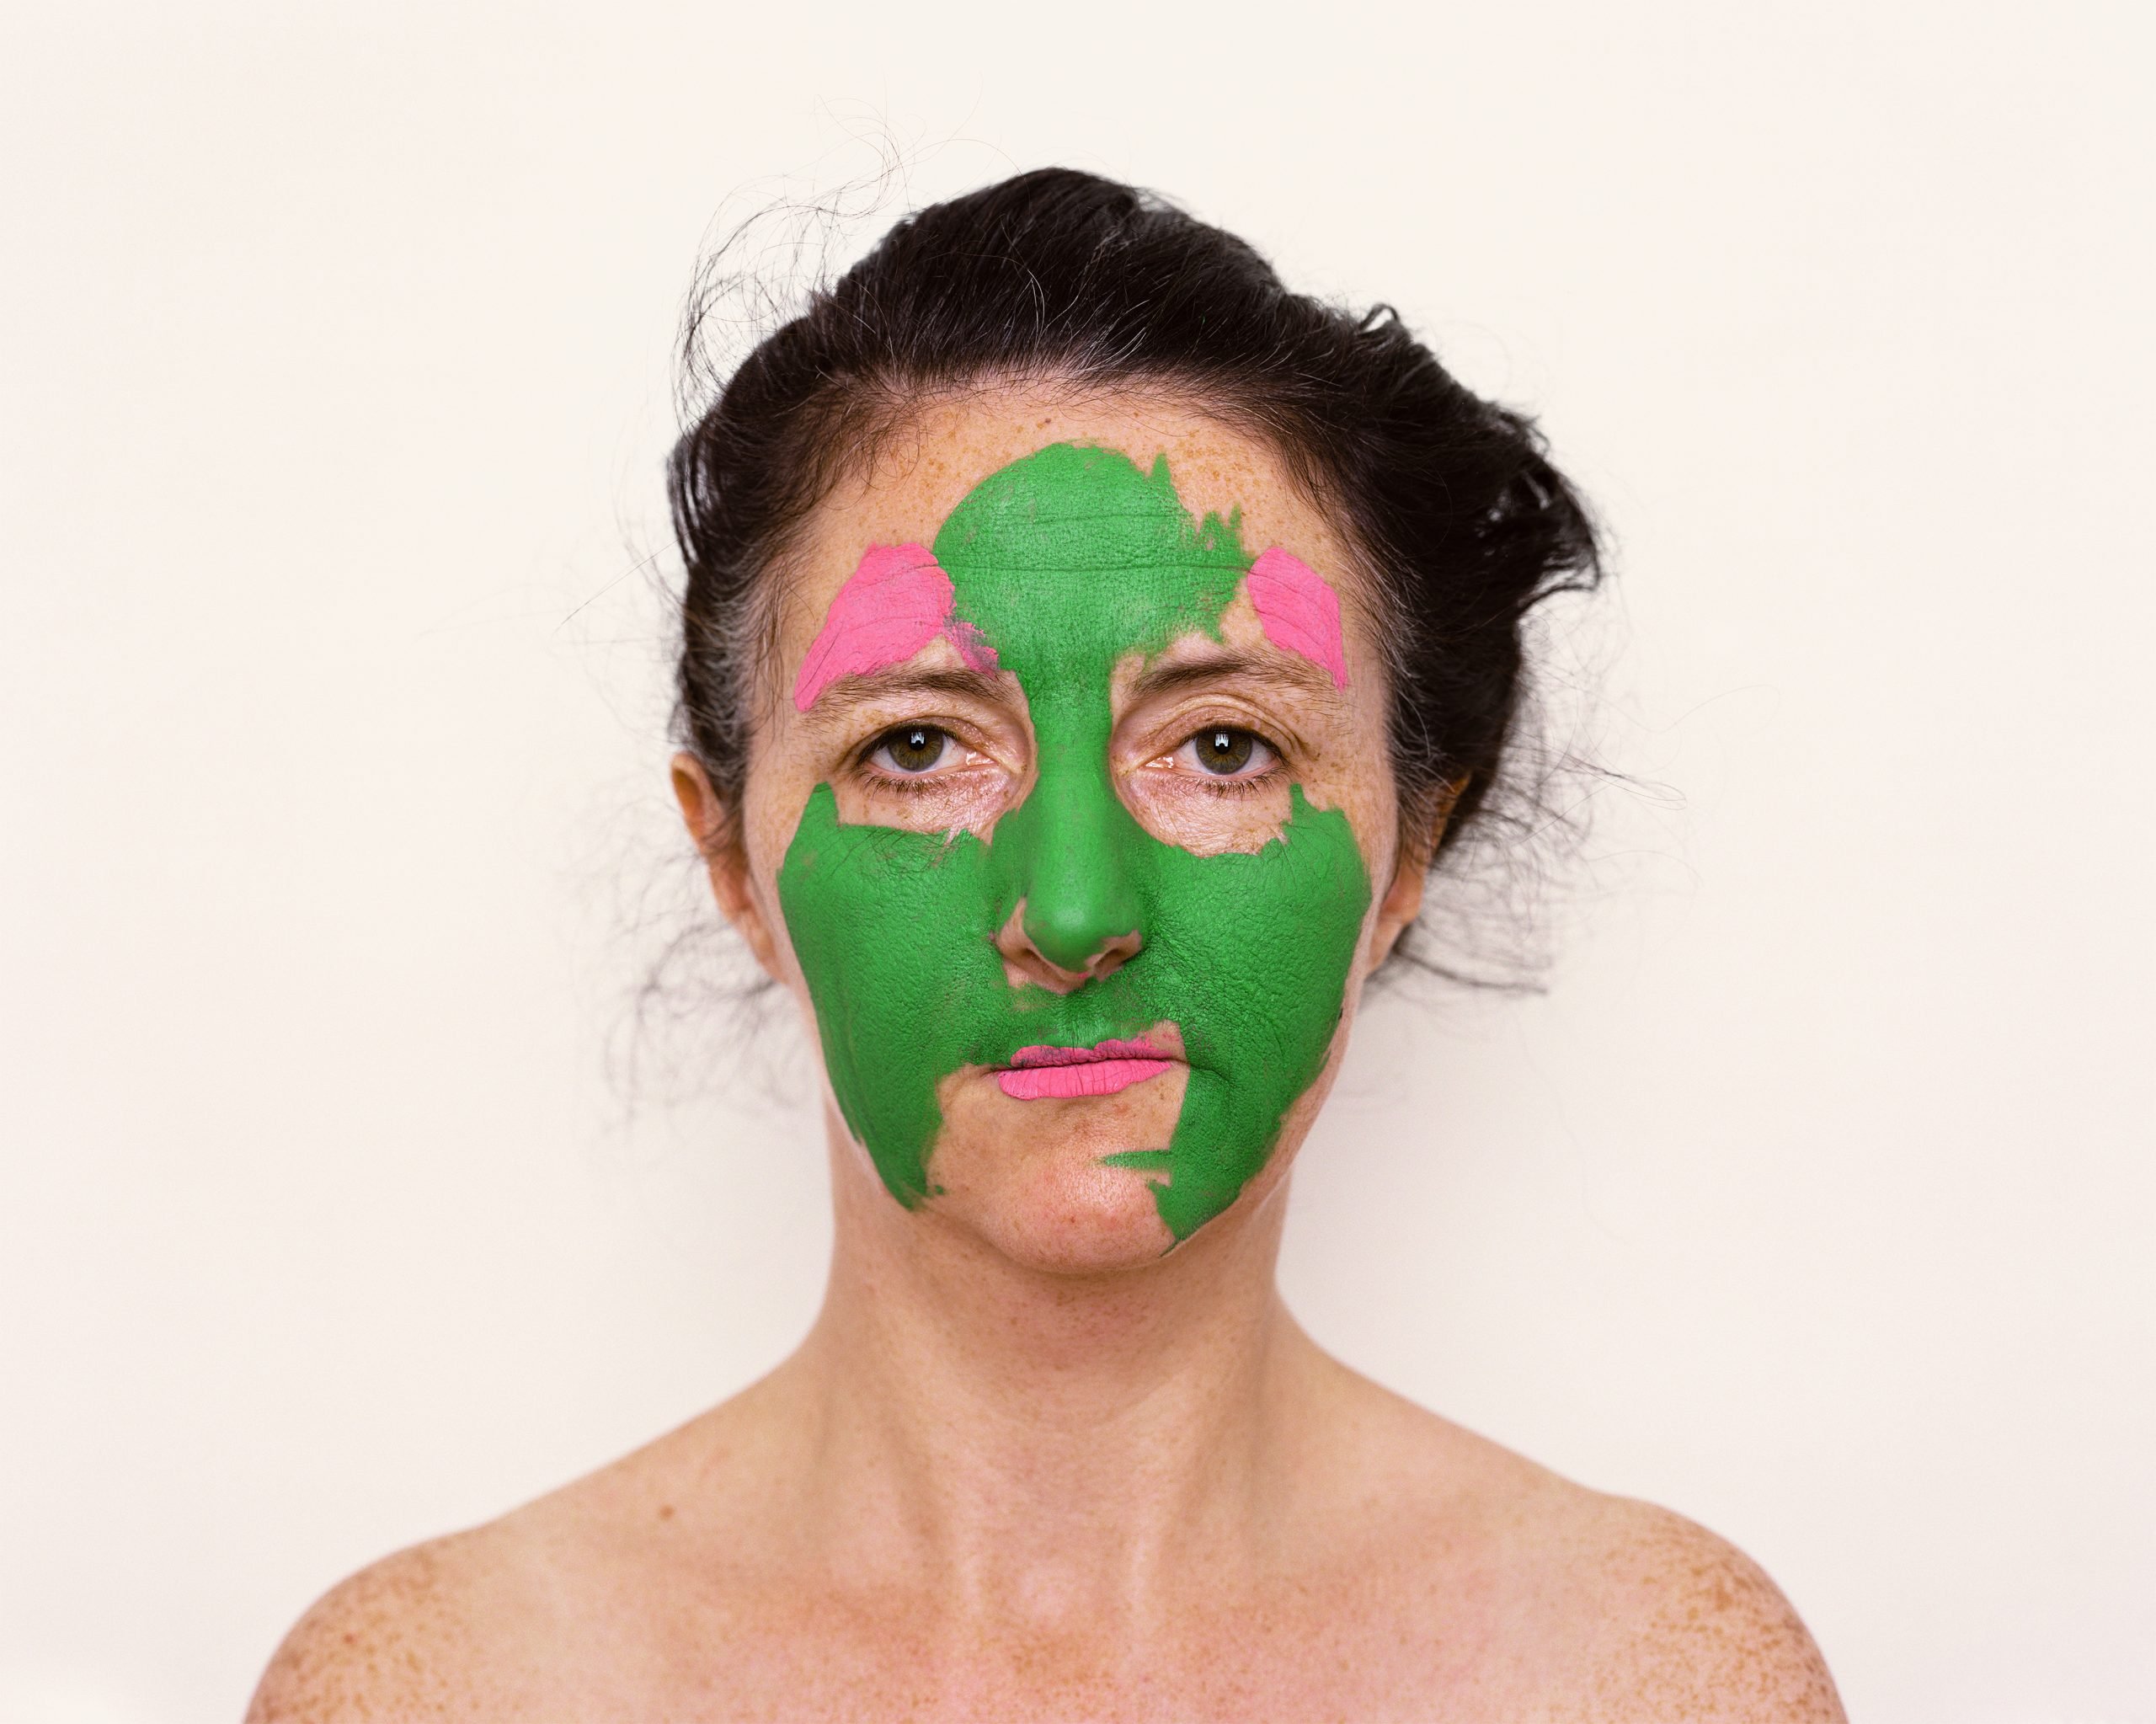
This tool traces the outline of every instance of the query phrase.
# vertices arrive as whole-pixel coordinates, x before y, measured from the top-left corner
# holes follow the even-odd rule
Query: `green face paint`
[[[1118,798],[1110,769],[1111,676],[1118,659],[1153,654],[1193,631],[1213,637],[1251,564],[1233,517],[1194,522],[1180,503],[1163,456],[1148,474],[1117,451],[1057,444],[985,479],[945,520],[932,549],[954,592],[955,627],[1019,679],[1036,738],[1038,777],[1025,802],[1001,815],[990,839],[840,824],[832,786],[816,787],[778,873],[781,906],[814,1006],[826,1065],[841,1109],[893,1194],[910,1207],[931,1193],[940,1082],[963,1067],[1006,1068],[1022,1048],[1138,1038],[1165,1020],[1179,1025],[1191,1072],[1171,1141],[1102,1159],[1161,1175],[1150,1183],[1162,1220],[1180,1241],[1229,1205],[1271,1154],[1287,1112],[1323,1070],[1370,894],[1368,873],[1345,813],[1313,809],[1296,784],[1286,827],[1259,851],[1201,857],[1150,835]],[[1143,944],[1123,966],[1064,995],[1009,985],[994,938],[1023,901],[1026,931],[1046,958],[1075,971],[1109,939],[1137,931]]]

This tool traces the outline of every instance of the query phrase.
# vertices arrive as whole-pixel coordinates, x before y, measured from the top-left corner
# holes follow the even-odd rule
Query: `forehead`
[[[871,544],[932,544],[947,518],[985,479],[1051,445],[1074,444],[1118,451],[1143,472],[1165,456],[1177,499],[1193,520],[1240,513],[1240,539],[1252,552],[1276,543],[1291,549],[1339,589],[1352,613],[1357,584],[1348,569],[1342,536],[1290,481],[1281,461],[1267,444],[1180,403],[1132,393],[1087,396],[1013,390],[930,403],[883,441],[872,466],[846,477],[816,510],[792,555],[777,622],[782,654],[805,652],[832,600]]]

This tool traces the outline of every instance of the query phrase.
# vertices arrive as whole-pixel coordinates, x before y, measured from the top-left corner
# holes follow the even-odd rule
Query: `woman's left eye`
[[[1177,748],[1173,757],[1178,763],[1193,765],[1210,776],[1225,779],[1258,777],[1278,761],[1277,751],[1266,740],[1248,730],[1224,726],[1207,728],[1187,739]]]

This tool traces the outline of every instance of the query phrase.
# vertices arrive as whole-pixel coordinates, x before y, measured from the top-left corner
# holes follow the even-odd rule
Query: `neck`
[[[816,1426],[812,1496],[832,1512],[813,1515],[849,1568],[939,1574],[939,1594],[970,1614],[1107,1619],[1137,1611],[1198,1562],[1227,1567],[1250,1559],[1280,1493],[1284,1426],[1294,1408],[1306,1406],[1319,1355],[1280,1305],[1273,1281],[1286,1187],[1221,1217],[1154,1264],[1100,1275],[1049,1273],[1020,1265],[927,1208],[909,1213],[891,1200],[841,1140],[832,1146],[836,1221],[831,1276],[823,1313],[796,1363]]]

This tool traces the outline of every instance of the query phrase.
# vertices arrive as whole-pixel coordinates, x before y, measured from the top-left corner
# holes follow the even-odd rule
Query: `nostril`
[[[1004,961],[1006,976],[1013,986],[1033,985],[1065,994],[1086,982],[1104,978],[1129,961],[1142,947],[1141,936],[1134,931],[1103,938],[1089,931],[1056,928],[1054,919],[1031,915],[1022,900],[996,934],[995,943]]]
[[[1137,948],[1138,936],[1135,931],[1104,935],[1097,919],[1086,918],[1027,917],[1023,926],[1027,941],[1043,957],[1059,969],[1073,974],[1092,975],[1116,967]]]
[[[1134,931],[1107,940],[1089,958],[1085,967],[1086,974],[1091,979],[1100,979],[1118,970],[1136,955],[1141,943],[1139,935]]]

